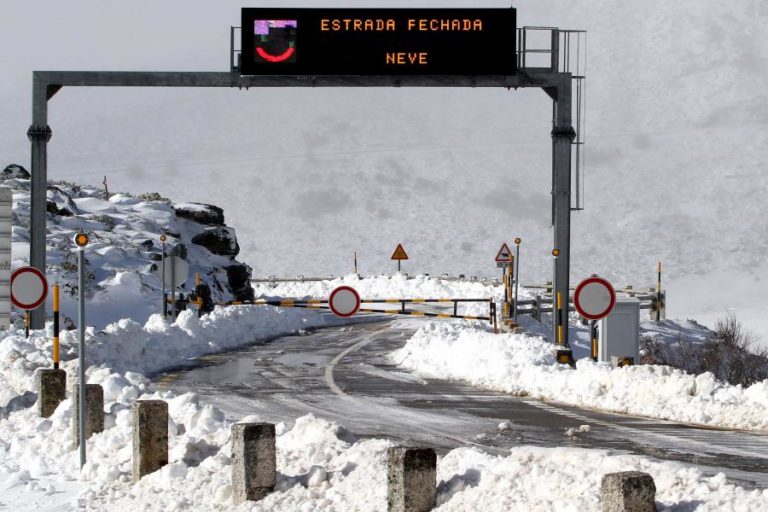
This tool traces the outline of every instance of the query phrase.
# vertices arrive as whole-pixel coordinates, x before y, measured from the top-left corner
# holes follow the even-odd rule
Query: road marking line
[[[346,397],[349,396],[337,386],[333,377],[333,371],[335,367],[345,356],[369,343],[373,338],[376,335],[380,332],[387,329],[390,326],[387,326],[367,335],[360,341],[344,350],[332,359],[325,368],[325,379],[327,384],[332,391],[339,396]]]

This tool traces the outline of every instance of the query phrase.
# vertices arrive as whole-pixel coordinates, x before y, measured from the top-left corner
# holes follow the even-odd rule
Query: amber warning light
[[[454,76],[513,75],[516,71],[515,45],[516,25],[516,12],[514,8],[498,9],[310,9],[242,8],[242,39],[241,74],[246,75],[437,75]]]

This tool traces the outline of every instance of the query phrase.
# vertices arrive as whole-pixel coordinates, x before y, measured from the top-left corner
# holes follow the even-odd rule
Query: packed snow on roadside
[[[278,474],[276,491],[259,503],[232,505],[230,429],[233,421],[193,393],[179,395],[153,389],[145,374],[187,362],[192,355],[226,350],[282,332],[335,322],[317,311],[242,306],[221,309],[201,319],[186,311],[173,323],[152,316],[144,325],[125,319],[98,332],[88,329],[88,382],[103,385],[105,401],[105,430],[87,441],[88,462],[81,471],[71,435],[72,403],[67,398],[49,419],[40,418],[28,399],[14,398],[15,406],[4,409],[0,421],[0,484],[4,491],[2,503],[13,510],[110,510],[369,511],[386,510],[386,451],[393,441],[381,439],[359,439],[339,425],[308,415],[276,425]],[[768,508],[768,491],[748,491],[727,483],[723,475],[705,477],[697,470],[679,463],[661,463],[639,456],[619,455],[600,450],[534,448],[522,446],[503,456],[492,456],[470,447],[454,450],[438,458],[438,511],[529,509],[533,511],[566,510],[599,510],[600,476],[617,470],[643,470],[654,476],[661,511],[696,499],[698,510],[721,510],[730,506],[756,511]],[[169,465],[133,484],[131,480],[131,403],[145,398],[159,398],[169,402]],[[0,345],[0,370],[4,388],[20,395],[33,388],[35,369],[50,366],[50,331],[33,331],[28,339],[18,330],[5,332]],[[73,351],[75,332],[63,334],[64,369],[73,383],[76,369]],[[443,324],[446,339],[459,325]],[[260,421],[260,416],[249,416],[239,421]]]
[[[596,363],[587,358],[577,360],[576,370],[555,361],[555,347],[541,337],[518,334],[495,334],[477,326],[452,323],[429,322],[417,331],[401,349],[391,354],[395,362],[424,376],[463,380],[479,387],[570,404],[694,424],[763,431],[768,431],[768,381],[759,382],[745,388],[717,381],[710,372],[695,376],[667,366],[641,365],[612,369],[608,363]]]
[[[367,512],[386,511],[386,450],[394,443],[381,439],[358,439],[340,425],[309,415],[276,425],[277,467],[277,490],[259,502],[232,505],[230,423],[218,409],[200,402],[196,394],[147,393],[147,381],[135,374],[125,377],[106,371],[92,373],[89,380],[105,386],[106,429],[87,440],[88,461],[80,471],[77,452],[71,442],[72,403],[66,399],[49,419],[38,418],[33,408],[16,412],[0,423],[0,484],[4,488],[3,504],[14,510],[62,510],[225,511],[310,511]],[[637,470],[651,474],[656,482],[658,510],[679,510],[684,504],[697,503],[696,511],[744,510],[757,511],[768,508],[768,490],[746,490],[728,483],[722,474],[707,478],[696,469],[679,463],[654,461],[646,457],[613,454],[609,451],[572,448],[553,449],[521,446],[510,450],[507,456],[492,456],[473,448],[458,448],[437,459],[438,512],[526,510],[546,512],[559,510],[600,511],[600,478],[607,472]],[[134,397],[162,399],[169,403],[169,464],[135,483],[131,483],[131,402]],[[260,416],[248,416],[241,421],[260,421]]]

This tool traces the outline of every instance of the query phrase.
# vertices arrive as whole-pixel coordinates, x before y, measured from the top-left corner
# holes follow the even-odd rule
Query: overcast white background
[[[49,177],[99,185],[106,174],[112,191],[158,192],[174,200],[208,202],[224,207],[228,223],[237,229],[243,258],[260,274],[334,274],[352,271],[352,252],[357,249],[363,273],[392,270],[388,257],[400,241],[412,257],[403,268],[412,272],[496,274],[492,259],[501,242],[523,237],[523,282],[543,281],[550,273],[550,100],[539,90],[467,89],[288,89],[237,90],[63,89],[50,102]],[[653,285],[657,259],[663,259],[671,288],[669,303],[672,314],[712,320],[731,309],[765,334],[768,223],[766,219],[768,86],[767,4],[759,0],[728,3],[712,0],[625,2],[601,0],[521,0],[513,3],[518,9],[518,23],[588,30],[588,69],[586,211],[574,214],[573,281],[596,272],[620,284]],[[121,2],[4,0],[0,9],[0,164],[19,163],[28,168],[32,69],[227,71],[229,64],[229,26],[238,25],[241,6],[414,6],[409,2],[333,2],[129,1]],[[420,2],[418,6],[507,6],[508,2]]]

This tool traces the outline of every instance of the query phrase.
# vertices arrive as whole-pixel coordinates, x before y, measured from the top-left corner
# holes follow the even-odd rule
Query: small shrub
[[[662,364],[681,369],[691,374],[713,373],[717,379],[731,383],[746,386],[768,378],[768,350],[759,347],[758,338],[755,334],[744,329],[743,325],[733,315],[729,316],[716,322],[712,335],[703,343],[695,343],[687,342],[680,337],[674,343],[668,344],[659,342],[653,338],[645,336],[641,338],[641,347],[644,353],[642,361],[647,364]]]
[[[139,194],[137,198],[143,201],[150,202],[154,201],[167,203],[169,204],[171,203],[170,199],[162,196],[156,192],[147,193]]]

